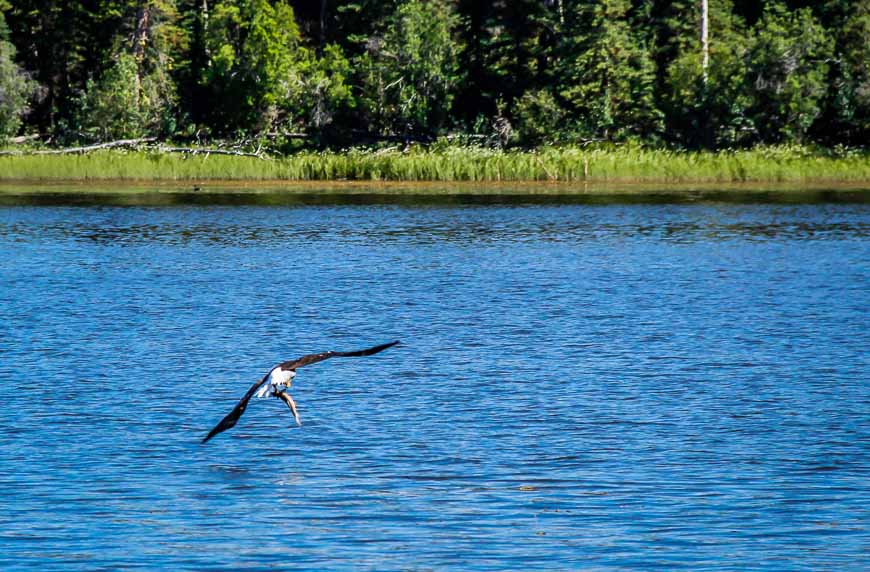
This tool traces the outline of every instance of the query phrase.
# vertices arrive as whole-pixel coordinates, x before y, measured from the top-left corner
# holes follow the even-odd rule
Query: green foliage
[[[817,142],[860,145],[870,141],[870,8],[868,0],[761,0],[710,0],[710,59],[706,74],[701,65],[698,0],[336,0],[324,3],[289,0],[13,0],[0,0],[0,43],[0,132],[7,134],[23,131],[47,134],[59,145],[83,139],[152,134],[180,138],[221,137],[243,139],[269,132],[268,141],[281,149],[344,144],[381,137],[430,140],[452,129],[451,139],[524,146],[593,139],[666,143],[685,148],[738,148],[757,143]],[[280,139],[287,131],[308,133],[308,140],[292,139],[292,145]]]
[[[137,65],[137,77],[144,120],[149,133],[166,135],[172,133],[176,126],[177,106],[178,102],[177,89],[173,74],[176,62],[188,45],[188,38],[184,30],[178,26],[180,16],[176,8],[174,0],[147,0],[136,13],[137,27],[133,35],[134,40],[132,49]]]
[[[35,85],[21,68],[15,62],[15,49],[13,45],[4,39],[2,34],[0,34],[0,142],[16,134],[21,126],[23,116],[28,110],[28,100],[35,90]],[[0,13],[0,32],[5,29],[5,23],[2,13]]]
[[[618,140],[636,136],[652,137],[661,131],[662,115],[655,104],[654,95],[655,69],[649,51],[631,29],[628,19],[629,0],[601,0],[590,4],[577,6],[568,24],[563,56],[564,60],[559,85],[559,94],[573,110],[582,134]]]
[[[34,99],[32,112],[28,116],[28,123],[40,132],[48,132],[62,141],[67,139],[67,128],[76,111],[78,97],[88,78],[97,73],[112,50],[114,36],[106,31],[118,28],[118,10],[111,7],[121,1],[97,0],[90,2],[70,2],[59,0],[15,0],[6,14],[11,40],[18,50],[19,63],[40,86],[39,97]]]
[[[751,102],[745,83],[748,46],[745,27],[741,19],[734,17],[730,0],[711,2],[710,20],[709,63],[705,80],[703,67],[701,41],[695,29],[671,40],[677,46],[677,56],[668,66],[663,101],[669,133],[675,140],[688,147],[730,147],[745,143],[754,133],[747,111]],[[695,3],[688,7],[678,20],[694,22],[700,17]]]
[[[514,113],[517,134],[520,140],[528,145],[537,145],[556,142],[563,131],[567,114],[552,94],[546,90],[528,91],[516,103]]]
[[[363,92],[361,102],[374,128],[385,133],[435,133],[446,124],[455,88],[460,80],[457,58],[459,47],[453,35],[459,20],[447,0],[407,0],[401,4],[387,23],[383,36],[370,40],[367,53],[357,60],[362,70]]]
[[[214,107],[212,121],[218,132],[257,133],[267,131],[301,111],[287,106],[292,99],[292,77],[299,72],[296,68],[307,56],[300,45],[301,39],[292,8],[283,0],[272,3],[266,0],[222,0],[215,5],[209,19],[205,48],[210,60],[201,80],[208,86]]]
[[[870,138],[870,2],[856,2],[843,27],[837,61],[841,74],[833,84],[838,125],[850,139],[867,142]]]
[[[312,53],[300,68],[297,78],[298,107],[303,110],[305,123],[319,132],[334,122],[335,116],[347,114],[355,105],[349,81],[352,73],[351,64],[338,45],[330,44],[323,49],[322,56],[317,57]]]
[[[155,95],[156,90],[150,81],[140,81],[137,63],[133,55],[121,52],[114,64],[107,69],[99,80],[89,80],[80,102],[80,113],[79,124],[84,132],[90,135],[90,139],[105,140],[138,137],[152,133],[163,112],[159,97]]]
[[[184,35],[176,25],[178,15],[173,0],[148,0],[135,7],[121,2],[106,7],[107,15],[116,12],[122,23],[122,33],[115,38],[114,58],[98,79],[88,79],[79,102],[76,126],[91,139],[101,140],[136,137],[171,133],[175,127],[173,111],[177,103],[176,89],[171,73],[176,55],[185,42]]]
[[[781,4],[775,3],[768,6],[755,28],[748,55],[746,84],[752,101],[748,112],[754,123],[759,139],[766,142],[801,141],[821,111],[821,103],[827,88],[828,61],[832,54],[832,41],[808,8],[790,12]]]
[[[462,50],[460,57],[463,69],[467,71],[467,77],[460,87],[454,112],[469,122],[482,112],[490,115],[497,114],[501,105],[511,110],[525,94],[540,89],[552,88],[552,80],[558,58],[558,49],[566,1],[517,0],[500,1],[458,0],[459,11],[464,18],[460,27]]]
[[[325,11],[324,27],[321,36],[321,46],[331,43],[338,45],[347,56],[352,59],[362,55],[367,49],[368,41],[379,34],[379,26],[393,14],[400,0],[332,0],[327,3],[321,2],[319,8]],[[311,24],[319,28],[320,22]]]
[[[11,5],[5,0],[0,0],[0,41],[9,41],[9,31],[4,14],[4,12],[10,9]]]
[[[180,26],[181,17],[174,0],[147,0],[134,12],[135,18],[128,18],[135,26],[129,35],[133,37],[131,49],[136,58],[140,76],[148,77],[160,92],[160,97],[168,103],[177,104],[173,75],[178,65],[179,60],[184,60],[185,54],[189,47],[190,40],[188,32]]]

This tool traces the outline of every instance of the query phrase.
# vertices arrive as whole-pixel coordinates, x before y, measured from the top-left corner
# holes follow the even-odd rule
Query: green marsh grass
[[[413,149],[409,151],[352,149],[344,151],[307,152],[266,160],[251,157],[169,154],[150,151],[104,151],[83,155],[36,155],[0,156],[0,180],[45,180],[88,181],[111,180],[196,181],[211,180],[246,181],[361,181],[518,182],[522,181],[615,182],[686,182],[723,183],[756,182],[760,183],[837,181],[844,182],[870,181],[870,153],[863,151],[834,152],[800,147],[770,147],[744,151],[694,152],[625,147],[608,149],[550,148],[528,151],[503,151],[477,147],[447,147],[433,150]]]

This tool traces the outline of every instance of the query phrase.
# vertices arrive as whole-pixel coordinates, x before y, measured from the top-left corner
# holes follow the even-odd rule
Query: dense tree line
[[[37,133],[57,144],[151,135],[186,140],[269,138],[276,146],[302,140],[311,145],[337,145],[388,138],[427,140],[447,133],[498,146],[632,140],[691,148],[723,148],[765,143],[865,144],[870,136],[870,0],[708,0],[709,49],[704,53],[700,31],[702,0],[82,0],[0,0],[0,138]]]

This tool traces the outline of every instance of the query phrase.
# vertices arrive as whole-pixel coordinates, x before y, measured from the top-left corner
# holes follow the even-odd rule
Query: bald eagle
[[[208,434],[200,443],[205,443],[217,434],[234,427],[246,409],[251,398],[255,396],[259,398],[275,397],[285,402],[292,412],[297,424],[301,426],[301,422],[295,402],[287,391],[296,375],[296,369],[334,357],[352,357],[369,356],[380,352],[399,343],[399,341],[394,341],[366,349],[348,352],[327,351],[303,356],[297,359],[283,362],[275,366],[259,381],[252,385],[231,412],[224,417]]]

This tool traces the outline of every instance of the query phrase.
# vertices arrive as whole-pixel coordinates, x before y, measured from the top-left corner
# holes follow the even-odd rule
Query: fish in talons
[[[285,402],[292,412],[297,425],[301,427],[301,421],[296,404],[292,397],[288,391],[296,374],[295,369],[285,369],[283,364],[277,366],[270,372],[268,381],[262,385],[255,395],[258,398],[264,398],[273,397],[278,398]]]

